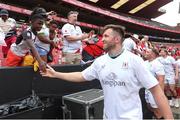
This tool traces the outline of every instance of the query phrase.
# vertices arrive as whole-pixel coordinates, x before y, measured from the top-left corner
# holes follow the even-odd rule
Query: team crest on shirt
[[[123,62],[122,67],[122,69],[128,69],[128,62]]]

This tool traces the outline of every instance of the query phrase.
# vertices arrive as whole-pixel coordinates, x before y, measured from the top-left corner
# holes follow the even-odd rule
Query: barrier
[[[90,82],[76,83],[59,80],[51,78],[43,77],[38,73],[40,72],[35,73],[32,68],[33,67],[19,67],[9,68],[4,67],[0,68],[0,87],[1,89],[0,94],[1,98],[0,101],[0,105],[3,104],[14,101],[27,96],[31,95],[31,92],[33,89],[38,96],[42,96],[51,97],[49,96],[61,98],[64,95],[69,94],[80,91],[85,90],[92,88],[100,88],[100,86],[99,81],[95,80]],[[85,68],[79,65],[63,65],[61,66],[54,66],[54,68],[58,71],[66,72],[81,71]]]

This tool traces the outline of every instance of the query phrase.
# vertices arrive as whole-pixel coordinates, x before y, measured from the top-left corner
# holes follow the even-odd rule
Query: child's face
[[[40,31],[41,30],[44,23],[44,20],[42,19],[37,19],[32,22],[32,26],[36,31]]]
[[[50,24],[49,28],[51,31],[55,31],[56,30],[58,26],[55,24]]]

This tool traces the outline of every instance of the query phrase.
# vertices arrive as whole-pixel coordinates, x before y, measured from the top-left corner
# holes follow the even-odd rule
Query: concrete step
[[[180,119],[180,106],[179,108],[171,107],[174,117],[174,119]],[[180,103],[180,98],[179,100],[179,105]]]
[[[174,119],[180,119],[180,108],[172,108],[173,116],[174,114]]]

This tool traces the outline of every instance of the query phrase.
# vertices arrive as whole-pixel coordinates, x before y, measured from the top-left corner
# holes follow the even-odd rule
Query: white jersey
[[[178,64],[178,70],[180,74],[180,60],[179,58],[176,62],[177,66]],[[180,76],[180,75],[179,74],[179,76]]]
[[[165,75],[164,67],[163,64],[160,63],[159,60],[156,59],[150,62],[148,61],[145,61],[145,64],[150,71],[155,78],[157,75]]]
[[[22,32],[22,39],[19,44],[13,43],[10,48],[10,49],[15,55],[20,56],[25,56],[29,51],[30,53],[30,49],[26,41],[27,39],[31,39],[34,45],[34,41],[35,42],[37,38],[31,30],[32,29],[27,29],[27,30]]]
[[[100,82],[104,92],[104,115],[105,119],[142,119],[142,110],[141,101],[139,97],[139,89],[143,87],[149,89],[153,87],[158,84],[158,82],[155,77],[152,76],[152,75],[144,65],[144,61],[138,56],[130,52],[125,50],[121,55],[114,59],[110,58],[108,54],[106,54],[96,59],[93,64],[82,72],[84,79],[89,80],[98,79]]]
[[[145,61],[145,64],[148,69],[154,77],[157,77],[157,75],[165,75],[164,68],[164,66],[156,59],[150,62],[148,61]],[[153,96],[150,91],[146,89],[145,92],[145,96],[146,102],[150,104],[152,106],[150,107],[157,108],[157,105],[155,101]]]
[[[163,64],[165,72],[165,79],[170,80],[174,80],[175,75],[174,66],[176,63],[175,59],[173,57],[169,56],[168,56],[165,58],[161,57],[157,58],[161,64]]]
[[[41,48],[47,51],[48,53],[50,50],[50,44],[49,44],[42,42],[38,39],[37,39],[35,43],[36,46]],[[38,32],[38,34],[42,34],[44,36],[48,39],[49,39],[49,28],[47,28],[45,24],[44,24],[42,29]]]
[[[123,41],[123,45],[122,43],[124,49],[129,50],[127,51],[131,51],[137,49],[136,44],[131,38],[127,38]]]
[[[75,26],[69,23],[65,24],[62,28],[62,33],[64,38],[63,39],[63,52],[74,53],[78,50],[82,48],[82,44],[81,40],[72,42],[68,42],[65,37],[66,36],[76,35],[74,36],[82,35],[82,31],[80,27],[79,26]]]

